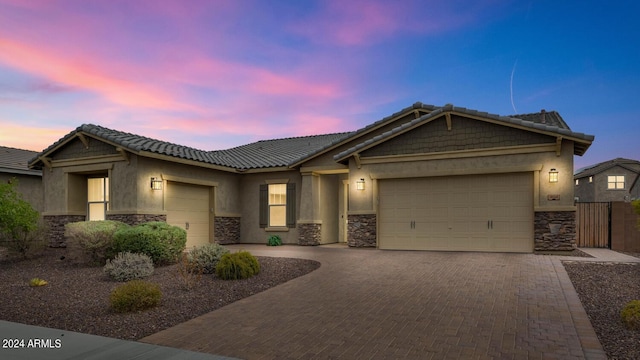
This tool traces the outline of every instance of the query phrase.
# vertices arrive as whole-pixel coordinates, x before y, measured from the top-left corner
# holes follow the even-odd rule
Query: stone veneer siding
[[[348,215],[348,246],[353,247],[376,247],[377,234],[376,229],[376,225],[377,219],[376,214],[365,214],[361,215]]]
[[[158,222],[166,222],[166,215],[137,214],[109,214],[105,216],[107,220],[118,221],[134,226],[143,223],[160,221]]]
[[[240,242],[240,217],[230,217],[216,216],[214,219],[214,241],[219,244],[234,244]]]
[[[49,246],[56,248],[62,247],[66,247],[66,243],[64,234],[65,232],[65,225],[68,223],[83,221],[85,221],[85,215],[46,215],[42,217],[46,223],[49,227]]]
[[[301,224],[298,224],[298,230],[299,234],[298,243],[299,245],[308,246],[312,246],[319,245],[321,240],[321,224],[311,223],[305,223]]]
[[[575,211],[543,211],[541,212],[535,212],[534,225],[534,250],[539,251],[546,251],[551,250],[564,251],[576,249],[576,215]]]

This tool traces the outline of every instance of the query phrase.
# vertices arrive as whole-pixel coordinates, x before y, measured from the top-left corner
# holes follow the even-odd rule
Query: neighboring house
[[[621,158],[615,159],[603,162],[579,170],[574,174],[575,188],[575,197],[577,202],[594,202],[629,201],[640,198],[640,161]]]
[[[204,151],[92,125],[82,125],[30,160],[31,168],[42,169],[45,194],[45,217],[53,227],[52,246],[63,244],[63,227],[66,222],[99,219],[116,219],[132,224],[152,220],[160,220],[188,229],[188,247],[214,241],[220,243],[265,243],[269,235],[278,234],[286,244],[314,245],[345,241],[349,246],[388,249],[525,252],[541,249],[570,249],[575,247],[575,213],[572,172],[574,155],[583,155],[593,141],[593,136],[572,131],[556,111],[505,117],[448,105],[441,107],[417,103],[354,132],[260,141],[222,151]]]
[[[8,147],[0,146],[0,182],[6,182],[13,181],[13,179],[17,180],[17,190],[23,195],[23,199],[27,201],[40,213],[43,209],[43,198],[42,171],[34,169],[30,169],[28,165],[29,160],[38,154],[38,152]]]

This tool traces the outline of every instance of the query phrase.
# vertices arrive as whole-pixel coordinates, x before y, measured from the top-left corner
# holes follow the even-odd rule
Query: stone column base
[[[320,244],[321,238],[321,224],[313,223],[302,223],[298,225],[298,230],[299,234],[298,243],[299,245],[308,246],[315,246]]]
[[[377,219],[376,214],[363,214],[361,215],[348,215],[348,246],[353,247],[376,247],[377,235],[376,231]]]
[[[534,250],[539,251],[568,251],[573,250],[577,247],[576,242],[576,211],[542,211],[540,212],[535,212],[534,223]]]
[[[65,232],[65,224],[75,222],[85,221],[86,217],[85,215],[44,215],[43,219],[49,227],[49,246],[55,248],[66,247]]]
[[[230,217],[216,216],[214,220],[214,241],[219,244],[235,244],[240,242],[240,217]]]

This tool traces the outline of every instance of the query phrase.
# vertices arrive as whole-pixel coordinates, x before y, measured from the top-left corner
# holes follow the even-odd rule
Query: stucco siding
[[[339,186],[341,186],[341,181],[337,175],[322,175],[320,178],[321,182],[320,187],[320,215],[322,223],[322,229],[321,244],[334,243],[338,241],[339,237],[338,231],[339,201]]]
[[[389,140],[382,144],[362,152],[361,156],[381,156],[405,154],[416,154],[489,148],[538,144],[555,144],[555,137],[545,135],[457,116],[452,116],[451,125],[451,130],[449,130],[444,116],[443,116],[412,130]]]
[[[39,212],[42,212],[44,208],[44,197],[42,177],[40,176],[35,176],[19,174],[4,173],[0,173],[0,182],[6,183],[15,178],[18,182],[16,189],[21,194],[23,199],[31,204],[32,207]]]
[[[240,180],[240,192],[239,201],[241,208],[242,217],[240,227],[241,238],[240,243],[266,243],[269,235],[279,235],[285,244],[298,244],[298,232],[297,228],[291,228],[281,231],[268,231],[264,228],[260,228],[259,217],[259,188],[261,184],[265,184],[267,180],[286,180],[290,183],[296,183],[296,219],[300,218],[302,178],[300,172],[293,170],[294,171],[274,172],[266,173],[244,174]]]
[[[73,139],[63,147],[51,154],[50,157],[54,160],[64,160],[95,156],[110,155],[115,155],[117,152],[114,146],[88,136],[84,138],[87,140],[88,147],[78,138]]]

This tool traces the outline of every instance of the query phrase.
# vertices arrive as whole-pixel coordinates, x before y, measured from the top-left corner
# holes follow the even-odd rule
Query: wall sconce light
[[[359,179],[361,180],[356,181],[356,189],[359,190],[364,190],[365,188],[365,182],[364,178]]]
[[[161,179],[153,177],[151,177],[150,184],[152,190],[162,190],[163,181]]]
[[[558,182],[558,172],[555,168],[551,168],[549,172],[549,181],[550,183],[554,183]]]

